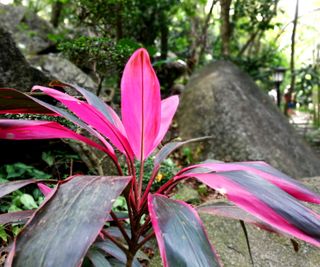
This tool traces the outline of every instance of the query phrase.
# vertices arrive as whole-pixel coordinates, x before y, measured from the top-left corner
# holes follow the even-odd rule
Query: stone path
[[[315,128],[314,127],[312,123],[312,116],[310,113],[299,111],[295,111],[293,115],[291,116],[289,120],[290,122],[294,127],[299,135],[305,139],[314,149],[316,153],[320,156],[320,130]]]

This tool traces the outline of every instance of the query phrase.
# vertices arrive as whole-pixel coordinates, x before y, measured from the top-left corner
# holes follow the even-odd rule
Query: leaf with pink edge
[[[58,184],[50,198],[46,199],[16,238],[12,249],[8,257],[6,266],[21,266],[25,267],[44,266],[79,266],[91,245],[95,240],[104,224],[107,217],[112,207],[113,200],[120,194],[130,181],[131,177],[86,176],[76,176]]]
[[[60,91],[53,89],[40,86],[34,86],[31,90],[39,90],[59,101],[64,105],[84,122],[90,126],[94,128],[100,133],[109,139],[121,152],[125,154],[130,158],[134,157],[133,156],[131,147],[126,137],[113,125],[108,121],[100,111],[96,109],[92,106],[85,102],[77,99],[69,95],[60,92]]]
[[[224,163],[209,162],[196,165],[188,167],[183,171],[199,172],[199,168],[204,168],[204,172],[211,172],[213,171],[219,173],[227,171],[233,171],[242,170],[250,172],[255,174],[263,178],[272,183],[296,198],[300,200],[313,203],[320,204],[320,195],[313,192],[305,186],[300,182],[277,170],[271,166],[264,162],[260,161],[253,161],[251,162],[246,162]],[[194,170],[192,169],[197,168],[198,170]]]
[[[54,86],[67,87],[65,86],[70,87],[74,89],[83,95],[87,102],[101,112],[105,117],[111,123],[125,136],[126,136],[125,130],[123,125],[119,117],[114,110],[97,96],[91,92],[79,86],[73,84],[63,83],[53,83]]]
[[[260,228],[268,231],[273,232],[279,233],[279,231],[267,224],[262,221],[244,210],[228,202],[219,201],[219,202],[210,203],[199,206],[195,209],[200,213],[202,213],[210,215],[228,218],[236,220],[240,220],[245,222],[246,223],[252,224]]]
[[[23,93],[18,91],[18,90],[7,88],[0,88],[0,114],[4,114],[8,113],[13,114],[23,113],[36,114],[51,114],[52,116],[52,111],[34,102],[30,97]]]
[[[25,180],[19,180],[10,182],[0,183],[0,198],[4,196],[21,188],[30,184],[39,183],[39,182],[48,181],[48,180],[31,179],[27,179]]]
[[[183,266],[188,267],[207,267],[220,266],[219,260],[208,239],[201,221],[195,210],[189,205],[181,201],[173,200],[159,194],[151,195],[148,196],[148,206],[153,227],[155,232],[164,266],[169,267]]]
[[[230,201],[281,232],[289,234],[314,245],[320,247],[320,216],[306,207],[284,191],[273,184],[257,175],[247,171],[226,171],[219,173],[193,173],[183,174],[184,177],[193,177],[225,195]]]

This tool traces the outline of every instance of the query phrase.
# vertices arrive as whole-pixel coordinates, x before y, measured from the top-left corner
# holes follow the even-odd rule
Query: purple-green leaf
[[[275,185],[252,172],[240,170],[241,171],[226,171],[218,173],[194,173],[182,174],[186,177],[194,177],[208,186],[225,194],[228,199],[239,207],[245,210],[261,220],[282,232],[289,234],[314,245],[320,247],[320,215],[309,209],[290,195]],[[176,179],[182,178],[177,177]]]
[[[152,195],[150,194],[148,198],[148,205],[152,223],[158,243],[164,267],[174,267],[178,266],[191,267],[209,267],[220,266],[218,258],[209,241],[206,234],[202,223],[196,211],[189,205],[181,201],[173,200],[158,194]]]
[[[94,249],[90,249],[87,254],[87,256],[90,260],[94,266],[95,267],[111,267],[113,266],[109,263],[104,254],[99,251]]]
[[[21,188],[30,184],[47,181],[49,180],[25,179],[27,180],[21,180],[9,182],[4,183],[0,183],[0,198],[4,196]]]
[[[10,252],[6,266],[21,266],[25,267],[44,266],[61,266],[68,267],[80,265],[89,248],[96,238],[104,224],[107,217],[112,207],[112,203],[127,185],[131,177],[86,176],[76,176],[72,178],[60,183],[54,190],[50,198],[46,199],[43,205],[37,210],[35,214],[16,238],[13,249]]]
[[[243,221],[246,223],[252,224],[258,226],[258,227],[268,231],[273,232],[279,233],[280,232],[268,224],[264,223],[263,221],[259,219],[242,209],[228,202],[219,201],[214,203],[205,204],[196,208],[196,210],[200,213],[202,213],[217,216]]]
[[[35,211],[36,210],[25,210],[21,211],[5,213],[0,215],[0,224],[15,223],[24,223],[32,216]]]
[[[122,250],[109,240],[104,240],[106,241],[102,241],[94,243],[94,247],[100,249],[106,253],[112,256],[117,259],[121,262],[125,264],[127,259],[126,256],[126,255]],[[135,267],[139,267],[141,266],[137,259],[135,258],[133,261],[132,266]]]
[[[0,91],[0,114],[10,113],[11,114],[23,113],[38,114],[51,114],[52,116],[52,111],[48,109],[33,101],[29,96],[14,89],[5,88],[1,88]]]
[[[205,137],[203,137],[191,139],[184,141],[176,142],[172,142],[168,143],[162,147],[155,157],[154,162],[154,167],[155,169],[159,168],[160,164],[175,150],[184,145],[189,143],[203,141],[211,138],[207,136]]]

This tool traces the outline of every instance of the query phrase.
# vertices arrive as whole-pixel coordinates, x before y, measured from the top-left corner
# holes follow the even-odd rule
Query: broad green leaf
[[[96,238],[104,224],[110,210],[113,202],[126,186],[131,178],[127,177],[85,176],[76,176],[58,184],[53,190],[52,194],[45,201],[17,237],[14,243],[14,247],[10,252],[8,259],[8,266],[24,267],[45,266],[61,266],[68,267],[80,265],[89,248]]]
[[[38,206],[35,201],[33,197],[29,194],[23,194],[20,198],[21,203],[24,205],[26,209],[34,209],[38,208]]]
[[[7,242],[8,238],[8,236],[3,225],[0,225],[0,237],[3,241]]]

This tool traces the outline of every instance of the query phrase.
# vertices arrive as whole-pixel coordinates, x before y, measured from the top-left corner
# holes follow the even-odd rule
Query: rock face
[[[0,4],[0,25],[7,31],[11,33],[17,45],[21,50],[25,54],[36,54],[44,50],[53,45],[48,36],[54,32],[53,27],[49,23],[32,12],[25,7],[21,6],[15,6]]]
[[[310,245],[302,241],[296,240],[299,245],[299,250],[295,252],[289,237],[281,236],[269,233],[251,225],[246,225],[254,263],[254,267],[318,267],[320,260],[319,248]],[[246,242],[244,233],[239,222],[235,220],[227,219],[210,215],[200,214],[208,235],[210,241],[214,246],[225,267],[248,267],[252,266]],[[313,177],[315,178],[302,179],[302,182],[319,193],[320,189],[320,177]],[[152,260],[150,266],[158,267],[162,266],[159,253]],[[320,208],[313,206],[319,214]]]
[[[17,89],[25,92],[30,91],[33,85],[38,84],[42,85],[46,85],[50,80],[43,73],[36,69],[31,67],[22,54],[16,46],[10,34],[0,27],[0,87],[9,87]]]
[[[315,176],[320,174],[320,168],[319,159],[302,139],[297,136],[293,128],[285,117],[271,101],[268,96],[261,91],[248,75],[243,72],[230,62],[219,61],[210,64],[201,70],[192,77],[182,95],[177,119],[179,124],[180,134],[183,139],[208,135],[213,136],[213,139],[203,146],[203,150],[201,154],[201,159],[209,158],[219,160],[230,161],[263,160],[286,173],[296,178],[301,177]]]
[[[85,73],[70,61],[64,58],[58,56],[52,55],[42,55],[40,56],[36,56],[29,60],[32,65],[40,69],[44,73],[58,80],[78,85],[87,89],[93,92],[97,91],[97,84]]]

